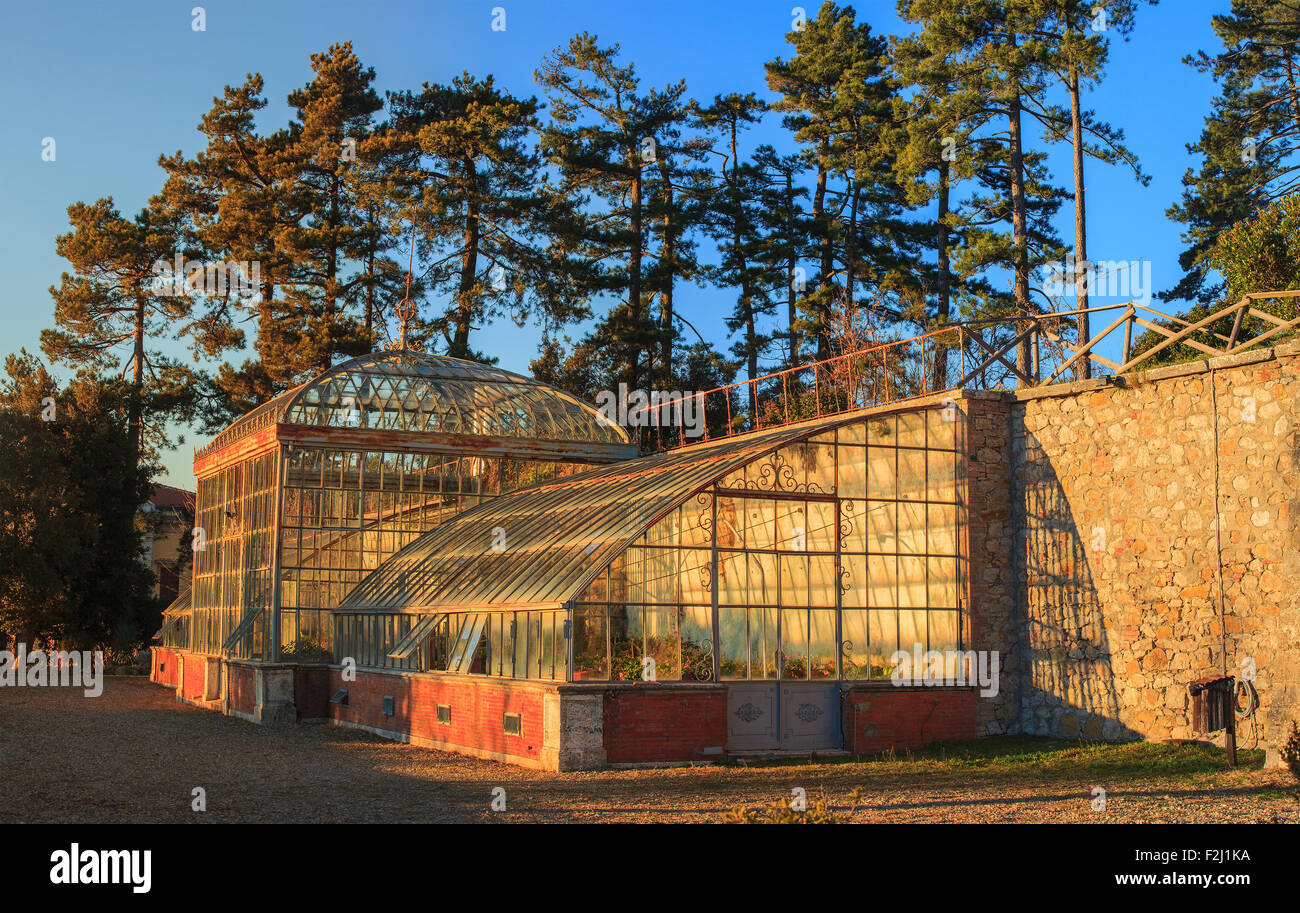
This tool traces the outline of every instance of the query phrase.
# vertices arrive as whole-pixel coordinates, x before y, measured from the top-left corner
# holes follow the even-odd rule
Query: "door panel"
[[[839,748],[841,744],[841,713],[838,684],[782,681],[780,687],[780,747],[784,749],[807,750],[822,750]]]
[[[729,685],[727,715],[728,725],[726,749],[730,751],[773,750],[779,747],[777,708],[778,686],[776,682],[764,683],[742,683]]]

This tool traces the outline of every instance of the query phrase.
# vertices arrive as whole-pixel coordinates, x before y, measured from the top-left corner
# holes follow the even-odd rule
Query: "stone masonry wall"
[[[1118,383],[1109,379],[1018,393],[1010,407],[1011,463],[1016,535],[1014,544],[1021,732],[1102,739],[1191,738],[1187,683],[1203,676],[1256,669],[1261,710],[1239,731],[1239,744],[1252,748],[1255,724],[1273,762],[1300,704],[1300,585],[1300,449],[1295,402],[1300,391],[1300,344],[1155,370]]]
[[[977,696],[974,704],[976,735],[993,735],[1019,731],[1019,695],[1014,685],[1019,680],[1018,623],[1014,609],[1016,590],[1013,551],[1013,501],[1009,454],[1011,450],[1010,420],[1011,405],[998,394],[966,394],[962,404],[966,420],[966,488],[968,504],[965,554],[969,557],[964,576],[966,582],[965,619],[968,627],[962,640],[968,650],[998,652],[1000,668],[1000,688],[994,697]]]

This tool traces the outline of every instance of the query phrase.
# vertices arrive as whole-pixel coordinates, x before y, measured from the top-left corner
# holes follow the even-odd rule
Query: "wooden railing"
[[[1178,345],[1210,357],[1235,354],[1300,327],[1300,317],[1288,319],[1257,308],[1256,301],[1300,296],[1300,291],[1252,293],[1193,322],[1133,301],[1066,311],[983,319],[949,325],[914,337],[887,341],[812,363],[647,405],[627,412],[628,425],[641,428],[643,448],[664,449],[957,390],[1039,386],[1060,382],[1073,367],[1079,376],[1085,363],[1102,365],[1110,374],[1123,375],[1157,364],[1157,356]],[[1120,312],[1102,330],[1081,343],[1076,336],[1080,316]],[[1097,352],[1099,343],[1121,335],[1118,362]],[[1159,341],[1134,353],[1134,329],[1153,334]],[[1247,316],[1263,323],[1264,329],[1251,335],[1242,333]],[[699,420],[697,428],[688,427],[683,418],[688,412]],[[1231,319],[1227,333],[1215,328]]]

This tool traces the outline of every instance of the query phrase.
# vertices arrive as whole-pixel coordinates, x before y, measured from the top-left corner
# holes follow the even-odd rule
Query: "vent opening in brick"
[[[389,716],[393,716],[395,711],[394,697],[390,695],[385,695],[382,699],[382,714]]]
[[[520,714],[515,714],[507,713],[503,715],[503,724],[504,732],[509,735],[522,735],[522,718]]]
[[[438,704],[436,707],[436,716],[438,724],[449,725],[451,722],[451,707],[448,705]]]

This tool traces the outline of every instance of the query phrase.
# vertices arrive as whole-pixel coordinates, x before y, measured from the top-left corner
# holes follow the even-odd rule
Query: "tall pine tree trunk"
[[[145,299],[143,294],[137,293],[136,298],[134,334],[133,376],[130,403],[128,413],[128,428],[132,466],[139,466],[142,442],[143,398],[143,383],[145,348]]]
[[[463,246],[460,278],[458,292],[454,334],[449,353],[453,357],[468,358],[470,349],[468,341],[473,315],[473,295],[476,282],[478,253],[480,241],[479,206],[477,199],[471,197],[468,207],[462,242]]]
[[[643,243],[642,204],[642,178],[639,164],[634,159],[631,190],[630,237],[628,292],[627,304],[631,325],[629,330],[636,339],[640,334]],[[634,390],[640,388],[640,360],[638,343],[634,341],[628,348],[629,387]]]
[[[661,309],[660,350],[661,376],[664,389],[672,387],[673,346],[674,285],[677,253],[675,229],[672,222],[674,195],[671,180],[671,171],[666,156],[661,163],[661,178],[664,190],[663,241],[664,247],[662,261],[664,285],[660,293]]]
[[[1031,313],[1026,203],[1025,198],[1021,102],[1020,84],[1014,82],[1009,103],[1010,175],[1010,195],[1012,211],[1014,253],[1014,295],[1018,314],[1026,316]],[[1023,373],[1032,377],[1031,346],[1028,337],[1017,345],[1017,368]],[[1024,332],[1032,325],[1026,320],[1017,320],[1017,332]],[[1016,46],[1016,35],[1011,36],[1012,47]]]
[[[1086,311],[1089,306],[1088,278],[1090,274],[1088,266],[1086,238],[1086,215],[1084,173],[1084,155],[1080,103],[1080,78],[1077,64],[1072,64],[1067,85],[1070,98],[1072,130],[1075,210],[1075,256],[1077,309]],[[1091,338],[1089,313],[1079,313],[1077,321],[1079,345],[1083,345]],[[1076,362],[1075,371],[1076,379],[1089,379],[1092,375],[1091,359],[1086,354]]]
[[[825,162],[827,151],[824,143],[818,158],[818,169],[813,201],[813,221],[819,234],[820,258],[819,292],[828,288],[833,270],[833,252],[830,228],[825,209],[828,174]],[[817,360],[821,361],[829,357],[828,322],[826,318],[827,306],[824,295],[819,295],[814,318],[814,330],[817,335]]]
[[[950,204],[949,162],[941,158],[938,168],[938,208],[936,230],[937,276],[937,296],[936,323],[944,325],[950,322],[951,308],[951,286],[949,248],[949,228],[946,221]],[[943,349],[937,346],[933,375],[933,386],[936,391],[947,388],[947,360]]]
[[[786,174],[786,237],[788,256],[786,273],[787,307],[788,326],[790,343],[790,367],[798,363],[800,352],[799,340],[796,329],[798,316],[797,311],[797,293],[795,282],[798,254],[798,238],[796,237],[794,192],[792,174]]]

